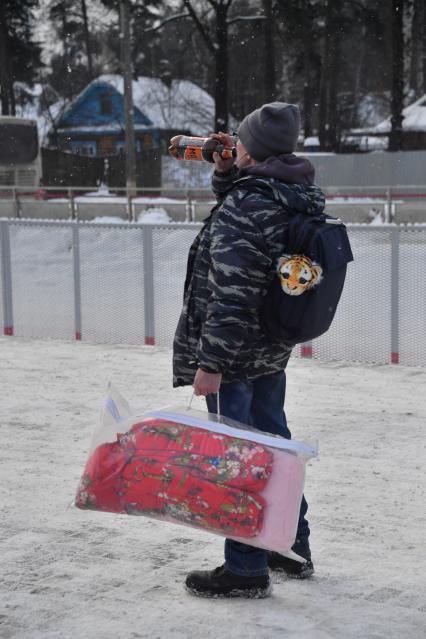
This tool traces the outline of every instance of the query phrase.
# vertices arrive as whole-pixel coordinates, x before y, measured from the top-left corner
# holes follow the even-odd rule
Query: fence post
[[[3,331],[5,336],[12,336],[14,331],[13,328],[13,309],[12,288],[11,263],[10,244],[9,225],[7,221],[0,221],[0,234],[1,256],[1,276],[2,288],[3,310]]]
[[[82,340],[81,302],[81,287],[80,264],[80,252],[79,229],[79,223],[77,222],[72,226],[73,244],[72,242],[73,250],[73,265],[74,287],[74,307],[75,329],[75,340]]]
[[[145,345],[155,345],[154,305],[154,287],[153,264],[153,232],[150,225],[144,225],[143,232],[143,263],[144,285],[144,309]]]
[[[193,204],[191,196],[191,192],[188,188],[186,191],[185,218],[185,222],[192,222],[194,221],[194,217]]]
[[[70,211],[70,219],[75,221],[76,217],[76,213],[74,196],[73,189],[69,187],[68,193],[70,201],[70,207],[69,205]]]
[[[132,200],[132,193],[130,189],[126,187],[127,208],[127,214],[128,222],[135,222],[135,215],[134,206]]]
[[[21,217],[21,213],[19,197],[16,187],[12,187],[13,198],[15,214],[15,217],[19,219]]]
[[[395,364],[399,364],[400,359],[399,358],[399,254],[400,230],[398,226],[391,229],[391,363]]]
[[[392,214],[392,199],[391,188],[387,188],[386,193],[386,203],[384,209],[384,222],[387,223],[391,222]]]
[[[301,344],[300,349],[300,356],[303,358],[312,358],[313,356],[313,348],[312,341],[308,341]]]

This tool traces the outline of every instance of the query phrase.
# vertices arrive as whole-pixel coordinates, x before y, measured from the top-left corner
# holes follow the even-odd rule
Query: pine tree
[[[49,79],[53,86],[66,98],[71,98],[84,88],[87,83],[91,78],[88,68],[83,62],[81,53],[85,49],[84,45],[86,33],[83,17],[80,12],[81,0],[51,0],[48,9],[48,16],[59,40],[62,45],[62,52],[53,56],[51,61],[52,71]]]
[[[15,115],[16,111],[14,88],[14,82],[19,81],[33,83],[41,64],[40,58],[41,50],[37,43],[33,42],[32,38],[33,18],[32,11],[38,4],[38,0],[1,0],[0,5],[0,97],[1,111],[3,115]]]
[[[424,0],[412,0],[413,14],[411,28],[411,53],[409,79],[409,89],[413,92],[413,96],[417,99],[426,91],[426,5]]]
[[[115,0],[101,0],[103,5],[116,11],[116,21],[109,26],[101,25],[90,19],[90,11],[91,5],[88,0],[48,0],[48,15],[52,28],[62,46],[62,50],[52,57],[49,81],[64,97],[71,98],[77,94],[92,80],[98,75],[105,72],[117,72],[120,67],[120,50],[118,9],[119,3]]]

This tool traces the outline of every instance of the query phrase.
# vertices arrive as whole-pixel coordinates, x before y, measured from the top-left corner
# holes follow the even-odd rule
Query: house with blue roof
[[[125,127],[124,96],[111,83],[103,81],[94,81],[86,87],[83,91],[56,119],[54,125],[49,134],[49,146],[54,147],[61,151],[84,156],[99,157],[107,157],[124,153],[125,137]],[[153,123],[139,108],[134,106],[134,123],[136,152],[149,151],[160,147],[160,135],[159,130]]]

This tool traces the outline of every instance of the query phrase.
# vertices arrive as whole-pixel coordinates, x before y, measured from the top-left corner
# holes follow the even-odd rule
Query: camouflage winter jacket
[[[293,156],[280,156],[240,172],[235,168],[225,174],[213,174],[212,187],[219,202],[206,219],[189,252],[183,307],[175,335],[173,359],[174,386],[191,385],[198,367],[207,372],[222,372],[224,382],[236,380],[251,380],[264,375],[275,373],[285,368],[292,349],[281,343],[270,341],[260,326],[259,313],[263,299],[276,272],[276,261],[285,250],[286,230],[292,211],[322,212],[324,205],[324,195],[319,187],[312,185],[313,169],[308,160],[297,159]],[[291,178],[293,183],[287,183],[277,177]]]

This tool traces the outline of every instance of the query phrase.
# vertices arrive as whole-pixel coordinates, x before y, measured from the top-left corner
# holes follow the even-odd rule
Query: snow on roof
[[[173,129],[190,130],[192,134],[207,135],[213,131],[215,107],[214,99],[208,93],[192,82],[185,80],[172,80],[169,88],[160,78],[140,77],[132,82],[134,104],[160,129]],[[119,75],[103,75],[92,82],[107,82],[123,95],[123,78]]]
[[[417,101],[403,109],[403,118],[402,127],[404,131],[426,131],[426,93]],[[371,130],[376,133],[388,133],[391,129],[391,118],[388,117]]]
[[[134,105],[153,122],[158,129],[167,129],[188,130],[194,135],[209,135],[214,129],[214,123],[215,105],[213,97],[197,85],[187,80],[172,80],[169,88],[160,78],[140,77],[132,82]],[[55,122],[70,105],[69,101],[61,99],[50,106],[47,110],[40,112],[40,101],[44,86],[36,84],[31,91],[33,99],[21,106],[17,106],[17,115],[37,120],[41,145],[47,144],[47,137]],[[100,83],[108,83],[123,95],[123,78],[119,75],[105,74],[93,80],[91,84]],[[236,127],[236,122],[231,116],[230,121],[230,128]],[[87,86],[80,94],[87,90]]]
[[[304,146],[318,146],[320,145],[319,138],[316,136],[309,136],[311,137],[306,137],[303,142]]]

